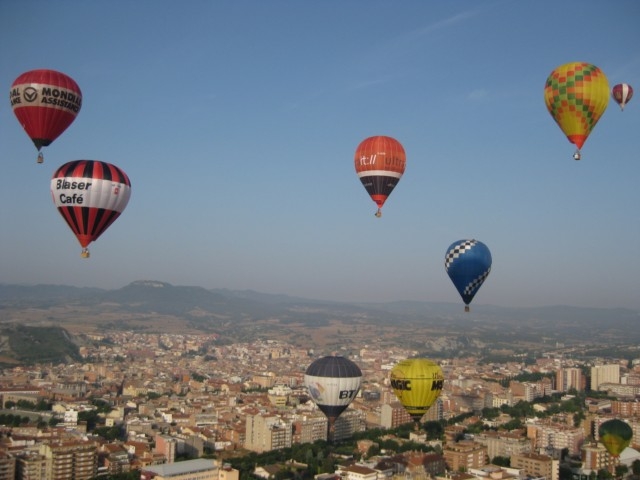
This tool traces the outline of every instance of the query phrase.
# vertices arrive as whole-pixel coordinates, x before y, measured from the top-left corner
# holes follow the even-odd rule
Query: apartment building
[[[456,471],[467,470],[471,468],[480,468],[487,464],[487,448],[481,444],[471,441],[460,441],[455,443],[445,444],[443,451],[443,455],[446,463],[449,470]]]
[[[606,365],[599,365],[591,367],[590,374],[591,372],[591,390],[595,391],[600,390],[600,385],[604,383],[609,383],[620,384],[620,364],[608,364]]]
[[[520,454],[515,454],[511,456],[511,467],[522,470],[528,477],[543,478],[546,480],[559,480],[559,460],[553,458],[549,456],[532,453],[522,453]]]
[[[97,473],[97,447],[93,442],[77,441],[66,441],[40,445],[39,452],[45,459],[45,476],[42,480],[88,480],[94,477]]]
[[[291,423],[276,415],[260,413],[246,416],[245,448],[259,453],[282,448],[287,448],[292,445],[293,431],[293,427]]]
[[[389,404],[385,404],[381,406],[380,425],[388,429],[392,429],[404,424],[409,423],[413,421],[410,415],[400,402],[396,401]]]

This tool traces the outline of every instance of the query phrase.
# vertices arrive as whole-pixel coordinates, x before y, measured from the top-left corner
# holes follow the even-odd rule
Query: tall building
[[[366,415],[363,411],[353,408],[348,408],[335,420],[335,430],[333,434],[333,440],[336,441],[351,438],[355,432],[363,432],[366,428]]]
[[[471,441],[461,441],[452,444],[448,443],[444,446],[443,455],[446,463],[450,471],[461,471],[461,469],[467,470],[471,468],[479,468],[487,464],[487,451],[486,447],[475,442]]]
[[[410,415],[400,402],[396,401],[389,404],[384,404],[381,406],[380,425],[388,429],[396,428],[399,426],[413,421]]]
[[[585,378],[580,368],[562,368],[557,371],[556,376],[556,390],[566,392],[573,388],[577,391],[583,391],[585,386]]]
[[[177,446],[177,439],[168,435],[160,434],[155,435],[155,443],[154,452],[159,453],[165,456],[167,463],[174,463],[175,461]]]
[[[552,454],[555,456],[560,454],[563,449],[568,449],[570,455],[578,455],[581,447],[584,441],[585,433],[582,429],[561,424],[537,424],[527,425],[527,437],[533,441],[534,448],[537,453]]]
[[[97,473],[97,447],[93,442],[77,441],[70,441],[68,442],[60,442],[48,444],[42,444],[39,449],[40,454],[45,457],[45,476],[42,480],[88,480],[94,477]]]
[[[519,454],[511,455],[511,468],[521,469],[528,477],[539,478],[543,478],[546,480],[559,480],[559,460],[558,460],[546,455],[541,455],[533,453],[523,453]]]
[[[442,398],[439,397],[432,405],[422,419],[423,422],[430,421],[438,421],[444,419],[444,406]]]
[[[591,470],[596,472],[602,469],[608,469],[610,456],[604,445],[598,443],[596,444],[585,444],[581,450],[582,466],[583,470]]]
[[[291,423],[285,421],[276,415],[268,414],[255,414],[246,416],[246,427],[245,448],[259,453],[281,448],[287,448],[292,446],[293,428]]]
[[[488,455],[490,459],[497,457],[510,457],[515,454],[527,453],[531,451],[532,441],[519,433],[515,433],[503,431],[493,431],[489,430],[478,434],[474,436],[474,440],[480,444],[486,446]]]
[[[19,454],[16,459],[16,480],[40,480],[46,478],[45,471],[46,473],[46,459],[41,455],[35,452],[25,451]]]
[[[328,418],[323,414],[320,415],[306,416],[293,420],[293,434],[292,443],[312,443],[318,440],[327,440],[328,424]]]
[[[591,390],[598,390],[601,383],[620,383],[620,364],[609,364],[607,365],[602,365],[591,367],[591,385],[590,383]]]
[[[0,451],[0,480],[14,480],[16,477],[16,458],[11,454],[7,452]]]

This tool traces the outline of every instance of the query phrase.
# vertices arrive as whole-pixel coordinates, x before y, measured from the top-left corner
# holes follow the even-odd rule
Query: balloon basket
[[[43,154],[41,151],[38,155],[37,159],[37,163],[40,164],[42,164],[44,160]]]
[[[382,215],[382,213],[380,209],[379,208],[375,214],[375,217],[378,218],[380,218]]]
[[[573,159],[577,161],[579,161],[581,158],[581,154],[579,150],[576,150],[573,155]]]
[[[81,253],[81,257],[84,258],[90,258],[90,253],[88,249],[83,249]]]
[[[468,313],[469,311],[470,313],[470,308],[467,304],[466,306],[465,304],[464,311]]]

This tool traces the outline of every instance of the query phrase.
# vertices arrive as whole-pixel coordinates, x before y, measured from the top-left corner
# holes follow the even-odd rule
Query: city
[[[327,418],[312,402],[303,384],[305,369],[320,353],[279,340],[265,340],[221,345],[217,334],[152,334],[124,331],[89,335],[79,352],[83,360],[75,363],[45,364],[5,368],[0,379],[3,413],[21,417],[3,429],[0,478],[84,478],[140,472],[141,478],[186,478],[160,475],[178,475],[180,470],[166,470],[169,465],[188,465],[196,461],[215,478],[257,475],[270,465],[256,465],[253,472],[241,472],[230,466],[230,459],[252,453],[259,454],[327,440]],[[360,457],[336,466],[334,475],[353,480],[392,476],[470,478],[544,478],[551,480],[618,476],[635,473],[640,464],[640,453],[630,448],[618,457],[611,456],[598,440],[598,426],[610,418],[624,418],[633,429],[632,447],[640,434],[640,404],[635,400],[640,393],[640,361],[623,358],[578,359],[574,350],[560,344],[529,363],[515,358],[505,363],[479,362],[478,357],[437,358],[445,375],[444,390],[421,422],[438,422],[445,427],[437,439],[421,430],[410,431],[409,441],[425,445],[425,452],[404,453],[404,464],[382,473],[375,467],[385,456],[380,449],[370,457],[373,441],[357,441]],[[392,431],[413,421],[389,388],[389,371],[400,360],[420,354],[416,350],[380,348],[364,344],[358,351],[334,352],[350,357],[362,370],[362,387],[358,396],[336,422],[335,441],[337,445],[369,430]],[[513,416],[521,409],[525,417]]]

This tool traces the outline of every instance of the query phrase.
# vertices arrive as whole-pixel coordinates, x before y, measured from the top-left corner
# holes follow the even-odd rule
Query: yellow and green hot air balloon
[[[607,107],[610,93],[608,81],[604,73],[597,66],[584,62],[572,62],[560,66],[553,70],[546,81],[544,92],[545,103],[549,112],[571,143],[575,144],[577,148],[573,159],[580,160],[580,150],[588,137]]]
[[[444,378],[443,372],[438,364],[425,358],[412,358],[401,361],[395,365],[390,374],[391,386],[396,396],[417,424],[423,416],[438,398],[443,388]]]
[[[632,429],[628,423],[618,419],[612,419],[602,423],[599,427],[598,432],[600,440],[611,455],[617,458],[623,450],[629,446],[633,433]]]

